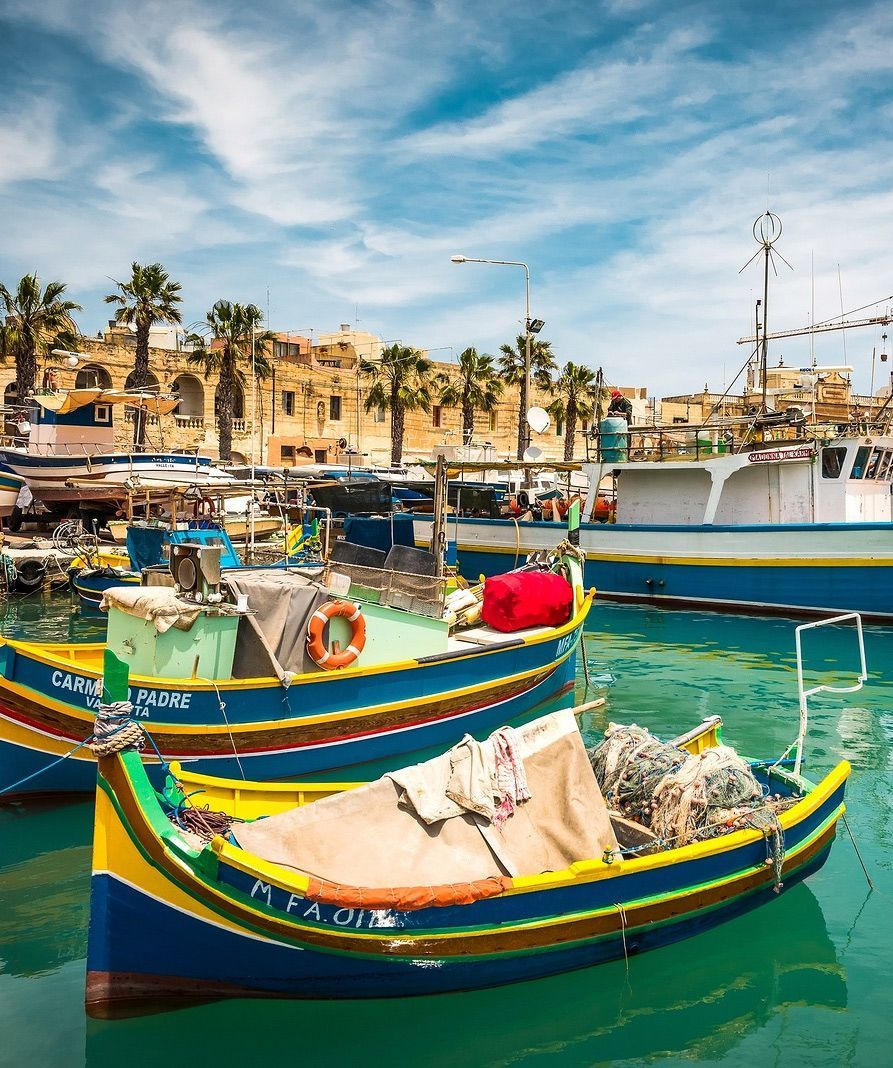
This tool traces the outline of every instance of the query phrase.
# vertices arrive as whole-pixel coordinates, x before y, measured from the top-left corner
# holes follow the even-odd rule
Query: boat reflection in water
[[[209,1060],[227,1064],[292,1056],[298,1042],[303,1056],[339,1065],[356,1061],[358,1035],[381,1036],[378,1058],[364,1054],[364,1063],[376,1063],[396,1054],[403,1061],[423,1057],[426,1065],[452,1068],[464,1052],[479,1064],[505,1064],[542,1054],[563,1055],[573,1063],[592,1064],[615,1060],[632,1064],[677,1053],[692,1061],[712,1061],[735,1050],[746,1038],[798,1004],[836,1012],[848,1008],[847,976],[830,938],[819,902],[808,887],[800,884],[774,902],[771,924],[759,910],[677,946],[630,959],[628,976],[623,961],[534,982],[464,994],[396,1000],[303,1003],[270,1001],[217,1003],[165,1014],[163,1024],[167,1048],[191,1041],[201,1032],[203,1053]],[[87,1020],[86,1064],[98,1066],[132,1058],[135,1050],[156,1048],[159,1019],[150,1015],[123,1021]],[[462,1026],[444,1026],[445,1012]]]
[[[4,842],[0,860],[0,975],[31,977],[53,972],[67,962],[83,959],[86,951],[86,930],[89,912],[88,892],[90,871],[92,802],[55,800],[51,802],[31,802],[26,809],[18,805],[0,805],[0,841]]]

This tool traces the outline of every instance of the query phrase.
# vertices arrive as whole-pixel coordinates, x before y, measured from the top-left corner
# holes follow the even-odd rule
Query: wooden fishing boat
[[[128,607],[127,598],[146,592],[137,587],[105,592],[116,600],[109,612],[108,646],[130,665],[130,697],[136,718],[150,727],[161,753],[212,773],[264,779],[313,775],[325,777],[347,766],[368,765],[373,776],[406,754],[451,744],[467,731],[481,732],[531,712],[537,705],[573,686],[576,653],[594,592],[584,593],[578,558],[565,556],[574,594],[569,618],[562,625],[529,627],[508,635],[483,625],[455,631],[447,620],[394,606],[413,599],[398,592],[385,604],[383,592],[351,587],[347,594],[366,622],[366,644],[352,665],[331,671],[305,659],[305,640],[311,610],[339,600],[334,592],[295,609],[302,579],[293,572],[243,569],[225,573],[231,589],[247,591],[248,611],[204,602],[185,607],[194,620],[182,630],[179,623],[162,633]],[[13,794],[89,791],[95,786],[95,761],[84,743],[92,733],[101,690],[103,644],[64,644],[0,639],[0,784]],[[341,639],[343,649],[350,645],[353,623],[332,618],[329,640]],[[183,605],[171,590],[161,611],[180,613]],[[260,637],[248,624],[268,613],[267,632]]]
[[[463,852],[471,835],[493,842],[476,818],[445,819],[451,831],[417,827],[391,779],[371,784],[264,784],[199,777],[174,766],[166,796],[154,792],[137,753],[124,752],[99,760],[85,1006],[93,1016],[126,1015],[179,999],[253,996],[326,998],[399,996],[474,989],[536,978],[619,958],[679,940],[770,900],[823,865],[841,815],[849,765],[843,761],[817,785],[778,766],[755,765],[754,772],[767,789],[788,799],[779,819],[784,851],[774,872],[765,833],[750,826],[676,848],[643,849],[624,821],[607,812],[570,709],[519,730],[532,799],[508,816],[498,844],[477,877]],[[432,871],[430,854],[446,836],[444,857],[455,878],[412,886],[358,885],[328,878],[318,847],[332,838],[334,872],[367,862],[373,872]],[[200,802],[214,812],[247,819],[205,842],[187,829],[183,811]],[[564,850],[549,858],[528,857],[529,870],[511,871],[519,841],[547,840],[550,817],[561,827],[544,848]],[[716,717],[676,742],[690,753],[705,753],[720,744]],[[360,830],[363,815],[376,826],[365,838]],[[343,849],[342,835],[353,835],[354,850]],[[371,859],[345,856],[367,848]],[[393,813],[381,807],[388,790]]]
[[[5,469],[0,469],[0,518],[6,518],[10,516],[17,503],[19,495],[26,482],[23,478]]]

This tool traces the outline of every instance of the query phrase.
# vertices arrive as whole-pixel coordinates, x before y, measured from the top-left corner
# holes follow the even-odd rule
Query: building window
[[[294,391],[282,391],[282,410],[285,415],[290,416],[294,415],[295,409],[295,395]]]
[[[440,428],[442,424],[442,409],[440,405],[434,405],[432,408],[432,426],[435,428]]]
[[[293,466],[295,458],[295,450],[293,445],[280,445],[280,462],[283,464],[287,463]]]
[[[289,357],[296,357],[300,355],[300,344],[281,341],[275,341],[273,344],[273,353],[274,357],[284,358]]]
[[[563,420],[560,418],[556,418],[555,429],[556,436],[562,436],[563,432]]]
[[[324,464],[328,462],[327,449],[316,449],[314,452],[314,462],[320,464]]]
[[[385,410],[384,406],[379,405],[374,411],[373,419],[375,423],[385,423]]]
[[[329,418],[333,421],[337,421],[341,419],[341,397],[337,395],[330,396],[329,411]]]
[[[680,416],[674,416],[672,420],[674,424],[686,424],[687,422],[686,417]]]
[[[489,412],[489,432],[496,432],[498,423],[497,416],[497,411],[494,409]]]
[[[583,419],[581,425],[582,432],[587,432],[589,428],[589,423],[587,419]]]

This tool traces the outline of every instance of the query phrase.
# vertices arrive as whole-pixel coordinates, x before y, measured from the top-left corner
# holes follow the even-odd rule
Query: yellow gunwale
[[[78,673],[88,678],[100,678],[102,674],[101,664],[96,668],[85,668],[81,666],[83,660],[97,657],[105,648],[105,643],[36,643],[0,637],[0,649],[4,644],[16,652],[49,667],[70,671],[74,666],[79,669]],[[131,687],[201,691],[255,689],[261,686],[280,687],[280,682],[274,675],[235,680],[231,679],[208,680],[185,678],[181,679],[134,675],[130,679]],[[450,660],[445,656],[436,661],[425,663],[415,659],[398,661],[367,667],[358,666],[331,671],[322,670],[298,676],[291,682],[289,688],[352,677],[369,677],[387,673],[439,666]],[[522,646],[532,646],[559,639],[583,624],[595,595],[595,590],[589,590],[578,609],[568,622],[544,634],[525,637],[521,639]],[[456,652],[456,660],[474,659],[509,651],[505,648],[481,647]],[[8,680],[0,679],[0,688],[9,684]],[[521,645],[513,645],[511,649],[518,650]]]
[[[848,567],[893,567],[893,556],[849,557],[834,556],[801,558],[771,556],[767,557],[716,556],[712,557],[694,556],[688,557],[653,554],[604,552],[590,549],[585,551],[586,561],[642,563],[657,565],[712,566],[744,567],[751,566],[780,567],[786,566],[801,567],[839,566]],[[467,552],[508,555],[515,555],[516,549],[511,546],[493,546],[481,543],[458,543],[457,552]],[[522,547],[522,552],[531,551]]]
[[[147,728],[185,736],[217,734],[224,736],[237,735],[266,730],[281,730],[285,721],[294,725],[311,726],[328,723],[345,722],[371,715],[379,715],[419,705],[421,698],[416,696],[399,701],[316,715],[300,716],[295,715],[286,720],[281,716],[274,720],[214,723],[187,723],[148,719],[143,721]],[[37,691],[10,680],[0,679],[0,693],[4,689],[24,697],[39,694],[44,704],[86,724],[92,724],[95,718],[92,712],[57,700],[43,691]],[[527,671],[501,677],[498,682],[515,682],[534,677],[545,670],[554,670],[574,653],[573,647],[555,660]],[[496,683],[492,680],[465,687],[458,687],[433,695],[432,699],[456,699],[486,692]],[[136,686],[139,678],[135,676],[131,686]],[[7,717],[0,716],[0,723]]]
[[[715,838],[643,857],[630,859],[618,858],[607,864],[601,858],[578,861],[561,871],[514,878],[512,887],[503,891],[503,895],[523,894],[562,887],[571,884],[583,884],[666,867],[676,864],[729,852],[763,839],[762,831],[745,829]],[[257,857],[217,836],[209,844],[219,859],[247,875],[255,877],[282,890],[304,896],[309,888],[309,879],[285,867]],[[823,804],[848,777],[851,770],[848,761],[842,761],[799,802],[780,816],[781,827],[786,832],[806,819]],[[818,834],[846,810],[842,804],[814,833],[789,855],[795,856]]]

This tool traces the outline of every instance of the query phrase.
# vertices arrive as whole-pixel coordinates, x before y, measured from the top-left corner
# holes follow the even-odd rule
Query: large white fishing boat
[[[843,435],[759,443],[739,452],[720,453],[721,444],[689,455],[667,450],[662,458],[609,459],[582,465],[590,480],[579,544],[586,554],[585,581],[608,599],[646,601],[673,606],[702,606],[735,610],[819,613],[852,609],[875,619],[893,620],[893,435],[849,432]],[[465,574],[492,573],[506,568],[506,555],[523,556],[554,543],[556,523],[450,517],[448,537],[456,540],[460,567]],[[591,522],[598,505],[598,488],[611,480],[616,522]]]

